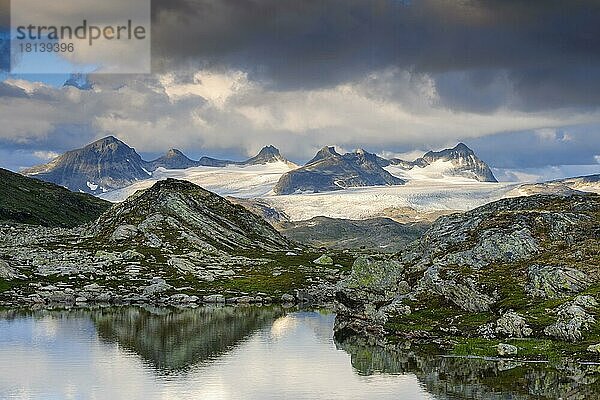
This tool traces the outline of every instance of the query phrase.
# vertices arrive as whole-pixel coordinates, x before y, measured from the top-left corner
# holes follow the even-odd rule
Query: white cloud
[[[595,155],[594,158],[597,163],[600,164],[600,155]]]
[[[59,154],[55,152],[51,151],[36,151],[32,154],[36,157],[42,160],[50,160],[55,158],[59,156]]]
[[[81,126],[81,131],[75,139],[82,143],[109,134],[116,135],[140,151],[157,152],[173,147],[200,152],[215,150],[240,149],[249,156],[266,144],[274,144],[292,159],[305,160],[311,157],[316,149],[333,144],[341,148],[353,148],[366,143],[378,148],[412,147],[420,149],[455,144],[457,140],[480,137],[500,132],[536,130],[541,137],[556,137],[557,128],[576,124],[600,123],[600,113],[537,112],[527,113],[503,109],[487,114],[454,111],[438,106],[434,82],[423,74],[417,75],[395,70],[386,70],[371,74],[362,80],[324,89],[304,90],[273,90],[249,79],[244,72],[199,70],[186,75],[140,76],[128,78],[125,82],[114,76],[94,76],[95,87],[94,91],[80,91],[74,88],[57,88],[20,81],[5,81],[12,86],[26,87],[29,97],[0,97],[0,118],[5,121],[0,138],[14,142],[52,141],[52,136],[64,126]],[[412,160],[423,153],[419,152],[401,156]],[[35,110],[37,118],[31,118],[31,110]],[[186,81],[179,76],[192,76]]]

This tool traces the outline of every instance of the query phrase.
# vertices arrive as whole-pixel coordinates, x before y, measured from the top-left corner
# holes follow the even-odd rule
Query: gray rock
[[[320,257],[312,261],[316,264],[319,265],[333,265],[334,263],[333,259],[330,257],[326,255],[321,255]]]
[[[503,336],[520,338],[524,337],[528,337],[532,334],[532,330],[527,324],[525,319],[520,315],[516,313],[511,310],[502,315],[497,321],[496,324],[497,325],[495,330],[498,335],[503,335]]]
[[[5,261],[4,260],[0,260],[0,278],[5,279],[12,279],[16,277],[17,275],[16,271]]]
[[[592,283],[589,277],[582,272],[574,268],[554,266],[543,266],[533,265],[528,268],[528,275],[529,281],[526,287],[527,293],[532,296],[547,298],[558,298],[580,292],[588,288]]]
[[[523,228],[509,233],[499,230],[490,230],[483,233],[478,243],[471,249],[461,252],[450,254],[443,259],[443,264],[449,264],[466,265],[475,268],[482,268],[493,262],[501,261],[504,262],[513,262],[527,259],[539,251],[539,246],[536,240],[532,236],[528,228]]]
[[[117,226],[113,233],[112,233],[109,240],[116,241],[122,241],[129,240],[135,237],[139,232],[138,228],[134,225],[128,224]]]
[[[479,335],[486,339],[491,339],[496,338],[496,325],[491,322],[480,326],[477,331]]]
[[[96,283],[92,283],[85,286],[83,288],[84,291],[93,292],[99,292],[105,289],[101,286]]]
[[[600,353],[600,344],[594,344],[587,347],[587,351],[594,353]]]
[[[497,348],[498,355],[503,356],[512,356],[517,355],[518,351],[518,347],[509,344],[501,343],[496,346]]]
[[[169,297],[169,301],[172,303],[179,304],[186,304],[191,302],[191,299],[189,295],[179,293],[181,294],[175,294]]]
[[[295,302],[295,298],[293,295],[286,293],[281,296],[281,301],[285,303],[293,303]]]
[[[172,287],[172,286],[168,284],[162,279],[161,278],[158,282],[154,283],[143,288],[143,294],[146,295],[155,295],[166,292],[167,291],[173,288]]]
[[[141,261],[145,259],[144,255],[132,249],[124,251],[121,255],[121,258],[126,261]]]
[[[462,278],[456,277],[456,279],[443,278],[441,274],[442,267],[438,266],[432,266],[424,273],[423,277],[418,284],[418,290],[433,293],[442,296],[455,304],[465,311],[475,312],[488,311],[495,300],[486,294],[479,292],[472,281],[467,278]]]
[[[591,325],[595,323],[595,318],[590,312],[597,306],[597,302],[589,296],[578,296],[572,302],[568,302],[556,308],[554,312],[557,316],[557,321],[544,329],[544,333],[549,336],[562,340],[574,342],[583,339],[583,333],[589,329]]]
[[[225,303],[226,300],[224,296],[220,294],[215,294],[211,295],[208,295],[203,297],[202,299],[204,303],[213,303],[211,304],[218,303]]]

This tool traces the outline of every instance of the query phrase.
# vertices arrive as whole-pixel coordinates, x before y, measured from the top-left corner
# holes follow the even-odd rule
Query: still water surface
[[[501,365],[493,361],[419,357],[413,354],[390,353],[356,338],[334,340],[332,330],[334,314],[319,312],[291,312],[278,308],[234,307],[206,307],[183,310],[127,307],[106,309],[61,311],[0,311],[0,399],[371,399],[552,398],[563,390],[585,399],[595,385],[585,384],[584,391],[565,374],[534,365]],[[594,377],[584,370],[583,377]]]

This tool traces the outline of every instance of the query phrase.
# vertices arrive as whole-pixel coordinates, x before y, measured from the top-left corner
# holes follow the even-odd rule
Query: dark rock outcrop
[[[342,155],[338,154],[333,147],[324,147],[304,166],[284,174],[273,189],[276,194],[291,194],[297,192],[318,192],[340,190],[351,187],[394,185],[400,185],[406,183],[402,179],[395,177],[381,167],[377,156],[362,150]]]

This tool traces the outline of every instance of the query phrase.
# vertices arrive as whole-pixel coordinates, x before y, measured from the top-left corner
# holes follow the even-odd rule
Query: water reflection
[[[230,307],[179,309],[132,308],[63,311],[0,311],[0,398],[55,399],[275,399],[282,398],[305,399],[515,399],[563,398],[582,399],[599,397],[598,367],[566,362],[555,366],[429,356],[374,346],[357,337],[333,338],[332,330],[334,315],[316,312],[288,312],[280,308]]]
[[[272,324],[274,320],[284,314],[280,307],[259,308],[255,307],[204,307],[192,309],[120,308],[91,312],[90,315],[101,339],[110,342],[116,342],[121,346],[138,354],[157,368],[165,371],[180,370],[216,358],[230,349],[256,331]]]
[[[600,365],[583,365],[574,361],[563,361],[555,363],[527,363],[504,360],[473,358],[454,358],[420,354],[407,350],[398,350],[398,346],[387,348],[370,344],[363,338],[354,336],[336,338],[336,345],[351,355],[351,363],[360,374],[370,375],[376,373],[399,374],[414,374],[429,393],[440,399],[600,399]]]
[[[0,398],[63,399],[69,398],[128,399],[363,399],[431,399],[413,375],[399,376],[383,375],[361,376],[351,367],[349,354],[335,348],[332,333],[334,314],[313,312],[286,312],[281,308],[223,307],[180,310],[173,309],[127,308],[63,311],[0,311]]]

